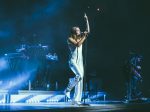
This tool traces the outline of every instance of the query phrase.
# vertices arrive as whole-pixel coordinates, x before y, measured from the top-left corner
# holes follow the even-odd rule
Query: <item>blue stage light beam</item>
[[[17,74],[17,77],[9,79],[9,81],[6,81],[9,83],[5,83],[5,86],[4,84],[1,86],[0,87],[1,90],[11,90],[15,89],[13,90],[19,89],[25,86],[25,84],[30,78],[34,73],[36,70],[37,69],[34,69],[30,71]]]
[[[8,68],[8,66],[7,62],[5,58],[0,58],[0,73],[3,69],[4,70]]]

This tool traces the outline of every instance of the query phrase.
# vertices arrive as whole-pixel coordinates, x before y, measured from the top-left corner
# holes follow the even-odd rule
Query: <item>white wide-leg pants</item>
[[[75,87],[74,97],[73,100],[76,101],[81,101],[83,88],[83,79],[84,73],[83,62],[82,61],[77,63],[76,61],[69,61],[69,65],[72,71],[74,72],[75,76],[73,79],[74,80],[69,81],[68,87],[67,87],[70,91]]]

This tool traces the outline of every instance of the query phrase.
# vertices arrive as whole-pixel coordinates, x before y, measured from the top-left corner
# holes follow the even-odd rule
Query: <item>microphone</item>
[[[87,34],[89,32],[85,31],[84,32],[80,32],[80,34]]]
[[[88,34],[85,30],[85,32],[80,32],[81,37],[82,36],[86,36]]]

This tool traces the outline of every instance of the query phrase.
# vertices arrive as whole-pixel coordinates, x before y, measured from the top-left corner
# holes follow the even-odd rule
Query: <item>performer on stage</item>
[[[125,66],[124,71],[126,77],[127,87],[127,100],[130,100],[140,98],[142,97],[142,92],[141,92],[139,87],[142,81],[141,70],[141,66],[143,58],[141,55],[139,55],[135,54],[129,57],[131,58],[127,61],[126,62],[124,68]]]
[[[74,80],[70,80],[68,85],[64,92],[67,98],[68,97],[70,100],[70,94],[71,90],[75,87],[75,89],[74,96],[72,100],[72,104],[81,104],[82,93],[83,89],[83,83],[84,69],[83,62],[82,49],[82,45],[87,38],[87,36],[90,31],[89,25],[88,18],[85,13],[84,17],[86,21],[86,29],[82,34],[79,27],[73,27],[71,30],[71,34],[67,41],[68,42],[68,46],[70,51],[69,66],[71,70],[72,70],[75,75],[76,76],[72,79]]]

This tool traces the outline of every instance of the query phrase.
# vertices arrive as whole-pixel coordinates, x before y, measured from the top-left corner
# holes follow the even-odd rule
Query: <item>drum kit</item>
[[[23,72],[29,69],[25,69],[27,68],[32,68],[29,66],[36,65],[33,67],[37,67],[38,65],[38,70],[37,70],[35,79],[36,81],[33,81],[32,84],[36,86],[33,87],[40,86],[38,85],[43,86],[41,85],[36,83],[37,81],[39,82],[46,82],[43,76],[48,77],[48,75],[53,71],[50,71],[49,67],[53,67],[54,62],[56,65],[58,61],[58,56],[57,54],[53,52],[49,52],[49,48],[48,45],[44,45],[40,44],[34,45],[21,44],[16,50],[15,48],[15,52],[11,53],[6,53],[5,52],[4,57],[7,62],[8,66],[8,71],[15,72]],[[47,77],[46,80],[49,80]],[[44,70],[46,71],[43,71]],[[39,77],[41,78],[38,78]]]
[[[15,50],[17,51],[13,53],[8,53],[4,54],[5,57],[9,59],[17,58],[28,59],[32,59],[34,57],[35,59],[35,57],[39,58],[43,58],[49,61],[58,61],[58,57],[56,53],[52,53],[48,52],[48,45],[44,45],[40,44],[36,45],[31,45],[21,44],[23,45],[19,45],[21,46]]]

